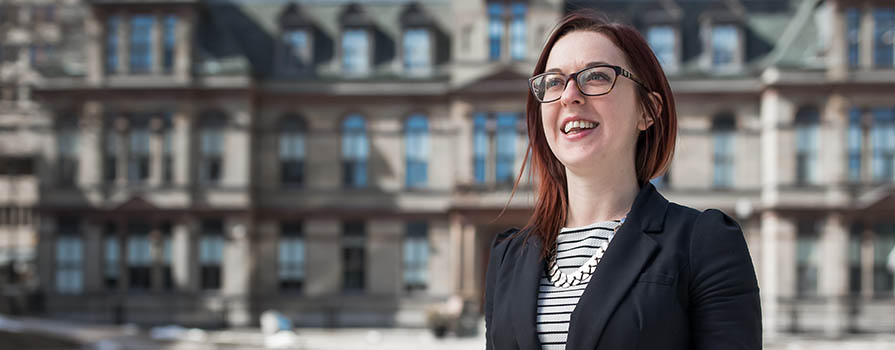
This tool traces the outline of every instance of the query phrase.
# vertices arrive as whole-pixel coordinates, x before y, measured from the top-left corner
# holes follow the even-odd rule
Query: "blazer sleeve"
[[[753,264],[741,229],[733,219],[717,210],[707,210],[699,215],[694,225],[690,245],[690,266],[689,305],[692,345],[694,349],[762,349],[762,329],[759,290]]]
[[[494,349],[493,334],[491,321],[493,312],[493,304],[495,283],[499,269],[507,249],[507,245],[506,238],[518,231],[515,229],[511,229],[495,236],[491,246],[489,261],[486,273],[485,294],[484,312],[485,316],[486,336],[486,350],[490,350]]]

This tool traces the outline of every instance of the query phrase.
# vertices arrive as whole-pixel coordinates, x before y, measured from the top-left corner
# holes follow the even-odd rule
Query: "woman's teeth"
[[[584,120],[577,120],[566,123],[563,129],[564,134],[568,134],[571,132],[577,132],[582,130],[589,129],[596,127],[597,123]]]

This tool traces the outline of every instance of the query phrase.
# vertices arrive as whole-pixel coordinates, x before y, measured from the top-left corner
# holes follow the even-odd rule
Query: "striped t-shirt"
[[[537,304],[537,330],[539,339],[543,350],[564,350],[568,333],[570,316],[590,279],[589,275],[578,285],[565,288],[561,287],[556,287],[550,282],[548,273],[545,268],[540,279]],[[589,259],[597,250],[599,246],[611,240],[617,226],[622,222],[615,220],[595,223],[584,227],[568,228],[562,228],[557,238],[557,264],[560,270],[567,275],[573,273]]]

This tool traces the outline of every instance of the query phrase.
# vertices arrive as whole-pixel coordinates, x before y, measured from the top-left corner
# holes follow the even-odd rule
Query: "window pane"
[[[849,67],[854,68],[858,67],[859,63],[860,26],[861,22],[860,15],[860,11],[856,8],[847,8],[846,13],[847,31],[846,35],[847,45],[847,55]]]
[[[512,5],[512,20],[510,26],[510,54],[512,59],[517,60],[521,60],[525,59],[526,53],[526,14],[527,12],[525,3],[516,3]]]
[[[675,57],[676,47],[676,41],[674,29],[670,26],[653,26],[648,29],[647,34],[647,39],[651,48],[655,53],[663,68],[667,70],[676,68],[676,61]]]
[[[818,252],[817,248],[818,236],[815,222],[800,222],[797,234],[797,250],[796,254],[797,260],[797,294],[802,296],[809,295],[817,295],[818,287],[817,281],[818,277]]]
[[[120,21],[118,16],[109,16],[106,21],[105,32],[105,68],[107,73],[115,73],[118,69],[118,45],[119,23]]]
[[[862,117],[862,111],[857,108],[851,108],[849,111],[849,122],[847,132],[848,174],[849,180],[856,182],[861,180],[861,160],[863,140],[863,129],[861,121]]]
[[[888,108],[877,108],[872,110],[873,116],[873,126],[870,131],[870,137],[872,157],[872,177],[874,181],[891,181],[895,176],[895,110]]]
[[[418,187],[425,186],[427,179],[427,165],[430,149],[428,131],[428,122],[425,116],[420,115],[416,115],[407,119],[405,127],[405,141],[407,174],[406,175],[406,183],[407,187]]]
[[[806,108],[799,111],[796,117],[795,133],[796,145],[796,182],[800,184],[817,183],[817,160],[819,131],[817,110],[813,108]]]
[[[425,289],[428,283],[429,240],[428,239],[428,226],[426,222],[412,222],[407,224],[403,250],[403,260],[404,270],[403,274],[405,287],[406,290],[416,290]]]
[[[875,239],[873,245],[873,284],[874,294],[881,296],[891,296],[895,290],[895,276],[888,268],[887,264],[889,256],[895,247],[895,223],[889,222],[877,224]]]
[[[404,35],[404,68],[407,73],[423,75],[431,72],[431,60],[432,50],[429,30],[420,28],[406,29]]]
[[[164,17],[164,28],[163,51],[163,67],[166,72],[169,72],[173,70],[174,62],[174,56],[176,44],[177,17],[173,15],[168,15]]]
[[[107,182],[111,182],[115,181],[117,174],[118,144],[118,132],[110,128],[105,131],[105,146],[104,171],[105,179]]]
[[[712,30],[712,66],[716,69],[732,68],[735,63],[736,53],[739,46],[739,38],[736,27],[732,25],[715,25]]]
[[[154,21],[153,16],[147,15],[136,15],[131,17],[130,30],[130,48],[129,52],[130,62],[130,73],[149,73],[152,64],[151,31]]]
[[[289,29],[284,31],[282,39],[284,48],[285,60],[285,64],[286,68],[299,69],[310,65],[311,55],[311,43],[308,31],[303,29]]]
[[[343,245],[343,287],[345,291],[362,291],[365,286],[365,230],[363,222],[346,222],[343,226],[342,247]]]
[[[498,183],[512,183],[513,179],[513,170],[515,158],[515,150],[518,133],[517,128],[517,123],[518,119],[516,113],[508,113],[504,112],[497,115],[496,148],[495,181]]]
[[[492,60],[498,60],[501,58],[502,46],[505,28],[504,17],[504,9],[503,4],[491,3],[488,5],[489,21],[489,58]]]
[[[369,38],[366,30],[360,29],[347,29],[343,34],[342,45],[343,53],[342,51],[343,72],[349,74],[367,74],[369,70],[370,60],[371,55],[370,50]]]
[[[893,55],[895,55],[893,43],[895,39],[895,9],[887,8],[876,8],[874,11],[874,66],[880,68],[889,68],[893,67]]]
[[[113,289],[117,287],[117,283],[119,276],[119,268],[120,250],[119,242],[115,234],[114,230],[107,230],[106,236],[104,239],[104,257],[103,261],[104,267],[103,271],[105,286],[110,289]]]
[[[133,182],[147,180],[149,176],[150,156],[149,142],[150,136],[150,132],[146,126],[132,129],[130,133],[129,153],[128,164],[128,179]]]
[[[473,138],[474,146],[474,169],[475,181],[478,183],[485,183],[486,179],[486,162],[489,150],[487,128],[488,119],[486,114],[480,113],[475,116],[474,123],[474,133]]]
[[[281,289],[301,289],[302,287],[305,275],[305,248],[303,235],[300,222],[288,222],[281,225],[280,241],[278,247],[278,273]]]
[[[366,185],[366,162],[368,154],[368,144],[365,127],[365,121],[362,116],[355,115],[346,118],[342,125],[342,149],[344,180],[345,185],[356,187],[362,187]]]

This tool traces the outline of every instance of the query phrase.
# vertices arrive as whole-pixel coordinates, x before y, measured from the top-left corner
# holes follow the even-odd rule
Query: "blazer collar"
[[[597,346],[605,326],[620,301],[635,282],[646,262],[658,251],[659,245],[645,233],[660,233],[663,229],[668,201],[656,191],[652,184],[647,183],[640,190],[624,223],[620,228],[596,269],[571,316],[566,348],[571,349],[592,349]],[[515,266],[513,280],[514,297],[513,322],[516,338],[521,349],[537,350],[541,348],[536,329],[537,315],[537,299],[539,280],[544,270],[544,261],[540,257],[542,244],[537,237],[531,237],[522,252],[520,263]]]

